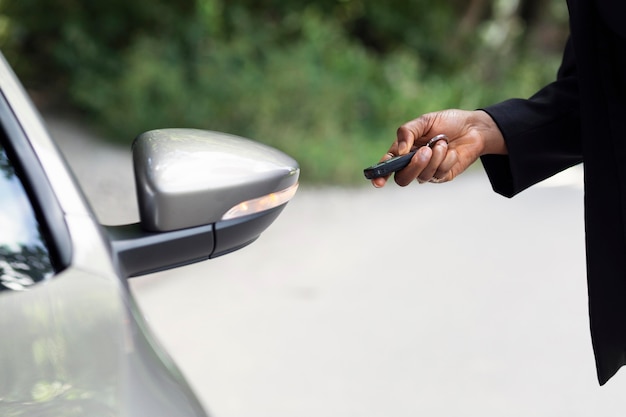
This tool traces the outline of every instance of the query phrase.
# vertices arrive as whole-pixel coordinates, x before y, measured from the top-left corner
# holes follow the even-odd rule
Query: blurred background
[[[526,97],[554,78],[568,31],[566,3],[562,0],[190,0],[108,0],[0,0],[0,46],[30,93],[80,181],[101,223],[120,224],[138,220],[129,147],[136,134],[153,128],[181,126],[219,130],[254,138],[288,152],[301,163],[303,184],[280,218],[253,244],[233,254],[207,262],[130,280],[131,290],[152,328],[211,412],[218,417],[326,417],[477,416],[483,417],[624,416],[626,373],[620,373],[602,388],[597,385],[588,327],[584,254],[582,171],[578,166],[509,200],[493,194],[482,170],[475,169],[448,184],[372,189],[362,177],[362,169],[378,159],[391,143],[398,125],[425,112],[450,107],[474,109],[509,97]]]
[[[564,0],[315,0],[133,0],[86,1],[78,0],[0,0],[0,47],[42,108],[71,111],[118,143],[127,144],[140,132],[159,127],[185,126],[220,130],[257,139],[290,153],[301,163],[304,182],[346,184],[362,183],[361,169],[377,160],[393,139],[396,127],[422,113],[449,107],[471,109],[511,97],[526,97],[554,78],[567,33],[567,12]]]

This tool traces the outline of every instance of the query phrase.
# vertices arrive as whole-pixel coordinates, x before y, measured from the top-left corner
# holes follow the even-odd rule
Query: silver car
[[[4,58],[0,56],[0,416],[108,417],[113,416],[204,416],[208,415],[164,349],[158,344],[137,308],[127,286],[127,278],[225,255],[252,242],[271,224],[297,190],[299,169],[294,159],[274,149],[246,139],[215,132],[189,129],[164,129],[139,134],[132,146],[140,223],[110,227],[99,224],[31,102]]]

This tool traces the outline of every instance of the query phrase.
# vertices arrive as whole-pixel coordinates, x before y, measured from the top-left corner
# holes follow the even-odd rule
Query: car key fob
[[[387,176],[406,167],[417,150],[414,150],[404,155],[396,156],[367,168],[364,171],[364,175],[366,179],[373,179]],[[444,139],[447,143],[448,139],[446,135],[440,134],[429,140],[425,146],[431,147],[438,141]]]
[[[404,155],[396,156],[372,166],[364,169],[364,174],[366,179],[373,179],[383,177],[391,174],[402,169],[408,165],[411,159],[417,151],[415,150]]]

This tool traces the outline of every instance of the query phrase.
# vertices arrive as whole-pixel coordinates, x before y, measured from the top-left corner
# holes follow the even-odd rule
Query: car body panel
[[[0,361],[2,372],[0,378],[0,415],[7,416],[187,416],[205,416],[201,406],[169,358],[148,334],[144,326],[137,325],[140,315],[132,315],[133,307],[125,303],[118,286],[110,280],[72,268],[60,274],[54,279],[24,292],[9,292],[0,296],[0,331],[4,335],[0,340]]]
[[[53,237],[48,243],[53,246],[59,245],[58,233],[63,235],[64,245],[69,245],[54,277],[31,287],[26,291],[2,291],[0,297],[0,416],[162,416],[201,417],[207,414],[170,357],[154,338],[132,298],[126,281],[121,278],[106,233],[95,217],[56,146],[48,134],[38,113],[5,60],[0,55],[0,89],[4,100],[0,110],[3,129],[11,129],[8,145],[21,150],[12,154],[28,173],[39,170],[45,172],[45,178],[26,176],[22,179],[37,213],[57,212],[55,219],[40,219]]]

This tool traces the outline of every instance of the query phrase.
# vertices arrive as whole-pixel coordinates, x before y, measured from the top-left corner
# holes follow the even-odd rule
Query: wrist
[[[488,113],[482,110],[473,110],[472,124],[478,135],[482,143],[482,148],[481,155],[496,154],[504,155],[508,154],[507,148],[502,133],[496,123]]]

